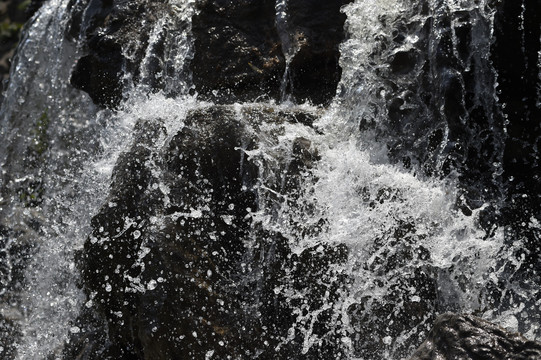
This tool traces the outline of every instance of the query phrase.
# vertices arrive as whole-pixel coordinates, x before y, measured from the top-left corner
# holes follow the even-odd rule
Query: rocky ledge
[[[436,321],[426,340],[417,350],[409,360],[449,360],[453,359],[492,360],[528,360],[541,359],[541,343],[530,341],[518,334],[509,332],[491,323],[472,315],[461,315],[448,313],[439,316]]]

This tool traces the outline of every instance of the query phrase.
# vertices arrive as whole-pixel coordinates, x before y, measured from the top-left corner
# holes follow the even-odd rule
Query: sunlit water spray
[[[7,294],[18,299],[23,304],[19,309],[7,307],[3,310],[20,324],[21,339],[16,341],[17,359],[44,358],[48,356],[61,357],[64,346],[70,335],[82,330],[73,324],[87,300],[80,286],[80,280],[74,257],[81,248],[90,231],[90,220],[103,204],[109,190],[109,183],[117,157],[128,149],[132,139],[132,128],[139,118],[163,118],[169,129],[177,129],[182,123],[180,119],[190,106],[191,100],[166,100],[162,95],[149,100],[144,94],[150,81],[147,74],[152,66],[150,54],[141,65],[142,80],[139,86],[130,86],[132,91],[123,107],[127,110],[115,113],[105,110],[97,112],[85,94],[69,87],[70,72],[80,51],[64,37],[69,8],[66,1],[51,1],[42,7],[30,23],[30,28],[20,45],[17,66],[12,69],[10,85],[2,109],[3,126],[2,131],[4,138],[12,136],[14,149],[4,148],[3,161],[10,164],[10,176],[20,175],[25,182],[27,178],[39,178],[42,187],[49,189],[43,196],[42,202],[38,208],[20,208],[7,206],[3,208],[15,229],[20,225],[40,221],[40,230],[28,235],[32,257],[25,271],[24,291]],[[164,69],[172,73],[159,75],[166,79],[179,77],[185,79],[185,83],[162,81],[164,90],[169,91],[174,88],[179,97],[185,96],[191,84],[186,68],[191,55],[190,24],[192,1],[171,1],[171,14],[163,17],[159,23],[160,27],[149,41],[149,54],[156,42],[173,42],[167,55],[170,63]],[[26,174],[29,168],[16,168],[17,164],[10,157],[24,154],[27,139],[16,133],[27,113],[33,113],[33,109],[44,109],[41,117],[47,124],[43,141],[50,141],[50,148],[59,148],[55,157],[42,160],[42,169],[35,174]],[[9,291],[8,284],[11,279],[11,268],[2,279],[7,288],[2,287],[2,293]],[[5,246],[6,262],[9,266],[9,239]],[[28,90],[29,76],[33,76],[37,82]],[[37,93],[34,97],[27,95],[28,91]],[[9,351],[7,343],[0,351]],[[47,54],[42,53],[50,42]],[[22,182],[15,178],[14,183]]]
[[[433,56],[444,36],[436,25],[439,17],[450,15],[454,41],[452,51],[466,68],[484,63],[485,68],[477,69],[476,76],[488,86],[478,89],[475,101],[488,109],[489,121],[494,121],[490,102],[497,98],[492,79],[495,73],[488,63],[493,14],[486,3],[427,1],[415,6],[403,1],[358,1],[345,7],[349,37],[341,47],[342,78],[335,101],[315,125],[324,134],[309,137],[320,158],[316,167],[304,174],[301,198],[283,201],[279,216],[262,222],[287,237],[294,253],[325,252],[332,248],[346,247],[348,255],[331,264],[319,283],[326,289],[316,307],[309,287],[284,286],[278,289],[286,294],[290,302],[299,304],[296,322],[285,342],[292,340],[296,330],[304,335],[303,352],[333,336],[341,337],[348,356],[354,358],[405,358],[425,336],[435,316],[446,311],[476,313],[513,331],[518,331],[518,319],[525,320],[524,304],[515,309],[499,313],[491,309],[492,300],[486,290],[504,275],[501,260],[509,250],[504,250],[504,230],[498,228],[490,236],[478,226],[479,215],[489,204],[482,204],[466,217],[455,205],[460,195],[456,178],[449,176],[443,180],[417,175],[400,165],[389,164],[384,139],[375,129],[388,127],[387,94],[414,81],[421,71],[412,64],[412,75],[394,76],[391,61],[398,55],[417,51],[422,28],[433,22],[428,43],[428,57]],[[463,24],[459,14],[471,14],[473,36],[471,52],[464,57],[455,33]],[[322,321],[332,324],[325,333],[313,329]],[[435,158],[436,168],[441,168],[446,149],[442,148],[443,156]],[[537,328],[534,320],[524,326],[534,334]],[[415,108],[418,104],[404,102],[402,109]],[[315,234],[305,230],[311,227],[321,228]],[[367,130],[358,135],[359,124]],[[494,179],[500,170],[495,162]],[[334,286],[339,295],[329,293]],[[426,111],[419,116],[430,117]],[[410,31],[403,33],[409,23]]]

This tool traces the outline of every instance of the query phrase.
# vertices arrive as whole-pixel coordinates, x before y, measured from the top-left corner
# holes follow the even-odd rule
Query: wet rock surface
[[[196,12],[192,20],[192,35],[194,39],[194,54],[190,64],[193,75],[194,90],[204,99],[226,104],[238,101],[249,101],[271,99],[280,100],[286,89],[297,102],[309,101],[315,104],[328,105],[335,93],[340,76],[338,47],[344,36],[343,27],[345,15],[340,12],[340,7],[349,2],[344,0],[324,2],[303,0],[290,2],[287,8],[288,26],[282,29],[277,27],[275,0],[256,1],[202,0],[196,3]],[[122,76],[129,74],[135,82],[147,83],[150,91],[163,90],[173,95],[180,90],[163,85],[163,77],[168,70],[163,33],[163,39],[148,48],[151,34],[155,26],[164,26],[165,32],[173,30],[160,23],[160,18],[175,11],[175,6],[152,0],[125,2],[95,1],[72,2],[71,25],[67,35],[74,40],[82,36],[87,54],[78,61],[71,80],[72,85],[88,93],[96,104],[107,107],[116,107],[122,97]],[[140,65],[149,59],[148,66],[143,75]],[[291,60],[288,66],[285,52],[291,52]],[[184,27],[181,22],[173,26]],[[284,47],[285,39],[290,48]]]
[[[389,25],[385,16],[381,15],[382,26],[391,29],[393,37],[376,37],[377,49],[372,55],[374,60],[379,56],[385,57],[390,67],[376,71],[382,103],[373,103],[373,107],[388,114],[388,121],[378,124],[372,123],[368,116],[360,122],[361,131],[376,130],[378,139],[386,142],[389,156],[394,161],[423,174],[441,177],[458,176],[461,195],[456,205],[467,215],[488,201],[496,205],[483,211],[481,222],[489,234],[496,224],[512,227],[516,237],[531,237],[520,223],[529,223],[531,218],[540,219],[541,213],[538,204],[541,182],[538,175],[539,161],[536,148],[541,141],[539,91],[540,10],[538,2],[528,1],[523,4],[510,1],[497,2],[472,11],[456,10],[445,3],[430,11],[428,1],[421,1],[412,8],[412,14],[433,14],[423,22],[413,16]],[[494,41],[489,41],[485,35],[492,25],[482,12],[494,12]],[[540,261],[536,256],[530,261],[537,268]],[[497,89],[497,98],[485,97]],[[535,254],[535,242],[528,248]],[[520,210],[528,208],[527,214]]]
[[[238,101],[252,101],[259,98],[263,101],[265,97],[277,100],[280,98],[280,86],[285,68],[284,56],[282,52],[280,36],[275,25],[275,0],[218,1],[206,0],[198,4],[198,13],[193,19],[194,46],[193,75],[195,88],[204,98],[227,103]]]
[[[231,277],[242,253],[242,240],[245,236],[247,208],[255,208],[252,182],[255,181],[253,167],[248,163],[240,170],[242,152],[234,149],[242,145],[240,123],[233,121],[228,122],[218,111],[209,116],[193,114],[182,131],[173,138],[162,158],[148,149],[160,136],[160,128],[150,131],[149,124],[141,124],[139,142],[119,160],[109,203],[93,221],[94,233],[85,246],[83,269],[85,285],[96,294],[94,301],[108,319],[110,338],[120,349],[120,355],[152,354],[157,358],[175,358],[187,353],[189,357],[204,357],[209,345],[225,354],[237,352],[230,338],[236,338],[237,327],[231,328],[230,324],[236,316],[232,309],[242,310],[238,305],[238,294]],[[162,179],[153,178],[150,162],[163,169]],[[154,183],[168,188],[153,188]],[[161,223],[152,223],[159,215]]]
[[[426,340],[408,360],[428,360],[439,359],[443,360],[458,359],[493,360],[507,359],[512,360],[532,360],[541,358],[541,343],[529,341],[520,335],[511,333],[497,326],[472,315],[461,315],[448,313],[438,316]]]
[[[106,0],[86,0],[84,1],[71,1],[69,5],[71,15],[66,34],[67,38],[77,42],[82,37],[82,45],[87,54],[79,59],[72,73],[70,83],[76,88],[87,92],[95,103],[103,107],[117,107],[122,98],[122,80],[126,70],[134,75],[134,79],[138,78],[138,65],[143,61],[145,48],[148,42],[148,36],[156,20],[152,13],[160,14],[167,6],[157,1],[121,1],[117,2]],[[134,56],[127,59],[121,48],[129,43],[137,44],[132,50]]]
[[[390,159],[419,174],[459,180],[456,207],[468,217],[482,207],[478,215],[479,224],[489,240],[498,228],[504,229],[505,246],[502,252],[509,251],[512,261],[501,261],[502,276],[487,287],[483,294],[492,307],[509,310],[517,303],[533,304],[540,300],[539,295],[524,297],[523,290],[537,288],[541,271],[539,223],[541,219],[538,147],[541,138],[539,92],[540,9],[537,1],[520,2],[506,1],[487,4],[485,9],[477,8],[471,11],[456,10],[443,1],[435,8],[429,8],[429,2],[421,1],[411,8],[412,14],[431,14],[423,22],[413,15],[389,24],[384,14],[378,20],[393,36],[375,37],[377,45],[369,60],[377,61],[379,56],[385,57],[388,67],[374,71],[378,85],[374,91],[379,95],[360,123],[360,132],[373,133],[378,141],[385,142]],[[389,115],[383,122],[371,122],[370,115],[382,113]],[[493,25],[494,32],[493,42],[485,36]],[[494,13],[494,25],[483,13]],[[538,314],[532,314],[533,322],[538,321]],[[520,325],[518,330],[526,332],[527,328]],[[444,305],[442,311],[454,311]],[[496,96],[485,96],[495,90]]]
[[[297,334],[285,344],[283,340],[294,321],[293,309],[300,304],[286,302],[282,294],[274,291],[277,286],[284,286],[294,279],[299,291],[313,292],[311,306],[318,306],[326,291],[336,292],[341,282],[329,280],[328,285],[322,285],[332,263],[345,260],[346,248],[308,249],[301,254],[292,254],[286,239],[254,222],[253,218],[266,202],[271,208],[287,194],[293,198],[298,190],[296,180],[317,158],[307,139],[296,139],[289,144],[279,143],[278,136],[284,133],[284,125],[309,126],[315,115],[303,112],[282,112],[262,107],[244,108],[241,115],[229,107],[214,106],[207,109],[191,111],[179,132],[170,138],[165,134],[165,129],[142,120],[138,123],[133,148],[119,158],[113,176],[111,192],[106,204],[92,222],[93,231],[79,257],[83,283],[91,301],[79,322],[94,318],[106,320],[97,329],[107,328],[108,338],[99,337],[100,330],[75,335],[66,353],[94,357],[98,348],[106,348],[102,358],[203,358],[211,351],[217,357],[272,358],[279,356],[307,357],[339,356],[339,338],[329,337],[305,355],[300,354],[301,334]],[[265,167],[265,159],[247,155],[259,147],[262,138],[283,149],[284,153],[271,161],[274,167]],[[270,191],[268,196],[260,192],[260,173],[275,172],[264,184]],[[328,325],[323,314],[317,324],[323,333]],[[92,340],[90,346],[82,346],[81,335]],[[274,161],[281,161],[276,171]],[[280,198],[272,199],[279,192]]]
[[[506,271],[511,274],[508,280],[525,288],[538,285],[541,271],[541,260],[539,228],[535,224],[541,220],[541,165],[538,152],[541,144],[541,120],[540,85],[541,63],[538,55],[541,50],[541,32],[539,24],[541,23],[541,3],[533,1],[528,1],[521,5],[511,1],[503,1],[498,4],[495,19],[495,31],[496,41],[493,46],[492,59],[498,74],[498,86],[500,101],[505,105],[502,111],[505,115],[506,123],[506,136],[502,162],[502,176],[506,190],[504,203],[498,220],[507,227],[509,241],[522,240],[525,246],[513,252],[513,258],[520,259],[524,265],[519,268],[508,264]],[[495,291],[496,304],[511,307],[517,296]],[[541,297],[524,299],[525,302],[540,301]]]
[[[315,104],[328,105],[334,97],[341,74],[339,63],[339,45],[344,39],[344,32],[343,28],[346,15],[340,12],[341,7],[352,0],[324,1],[310,0],[300,1],[288,1],[286,12],[289,14],[285,28],[290,48],[286,50],[291,57],[287,75],[289,83],[286,92],[291,95],[296,102],[310,101]]]
[[[382,124],[372,124],[369,117],[361,122],[361,132],[375,128],[379,140],[386,142],[389,156],[396,162],[419,173],[439,177],[458,176],[462,195],[458,205],[464,212],[469,213],[489,199],[498,199],[502,196],[501,179],[497,173],[504,145],[501,140],[504,133],[504,118],[495,99],[488,99],[483,96],[492,92],[496,83],[495,74],[488,70],[491,66],[489,57],[491,44],[485,34],[490,25],[483,15],[484,8],[468,12],[454,9],[445,2],[431,10],[429,1],[422,1],[411,7],[411,15],[399,20],[395,23],[389,23],[385,15],[380,16],[381,27],[388,28],[393,36],[379,36],[375,40],[378,45],[373,55],[374,61],[380,56],[384,56],[390,67],[376,70],[375,74],[381,83],[377,90],[381,102],[370,105],[389,116]],[[432,14],[425,19],[416,17],[414,13],[423,15]]]

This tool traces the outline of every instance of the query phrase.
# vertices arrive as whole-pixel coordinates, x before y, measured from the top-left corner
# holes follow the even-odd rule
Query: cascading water
[[[428,0],[415,3],[406,0],[314,1],[129,1],[60,0],[47,2],[28,24],[19,46],[2,109],[0,256],[0,354],[6,358],[127,359],[214,358],[407,359],[426,337],[437,315],[446,312],[471,313],[535,340],[539,339],[539,211],[535,204],[537,180],[517,186],[516,139],[529,141],[512,122],[513,97],[498,85],[512,77],[497,53],[502,9],[489,1]],[[534,98],[539,113],[541,38],[534,46],[527,34],[533,23],[525,1],[520,11],[521,52],[536,55]]]

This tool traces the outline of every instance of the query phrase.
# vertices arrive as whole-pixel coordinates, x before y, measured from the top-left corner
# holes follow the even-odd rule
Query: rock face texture
[[[309,0],[307,1],[289,1],[286,10],[290,15],[284,28],[287,34],[282,36],[288,36],[284,52],[290,57],[288,67],[288,87],[286,91],[292,95],[294,101],[299,102],[310,101],[316,104],[327,105],[335,94],[337,85],[341,75],[341,70],[339,64],[339,50],[337,44],[341,43],[344,38],[344,32],[343,27],[346,15],[340,12],[340,8],[352,0],[323,1]]]
[[[344,36],[343,27],[345,15],[340,12],[340,7],[349,2],[344,0],[325,2],[304,0],[291,2],[285,10],[288,14],[287,27],[278,27],[275,0],[252,1],[202,0],[196,3],[196,11],[192,21],[192,35],[194,39],[194,55],[190,65],[193,75],[194,90],[203,98],[220,103],[271,99],[280,100],[287,91],[298,102],[310,101],[315,104],[328,104],[335,94],[341,71],[338,63],[339,55],[338,47]],[[146,51],[154,26],[165,26],[158,23],[159,19],[174,12],[174,7],[159,1],[148,0],[129,2],[87,1],[72,2],[72,19],[68,35],[75,39],[82,35],[87,54],[78,61],[71,79],[73,86],[87,92],[97,104],[107,107],[116,106],[122,97],[122,77],[129,74],[136,83],[145,81],[150,87],[151,91],[164,90],[174,95],[175,89],[167,88],[163,83],[163,75],[167,74],[168,66],[165,37],[153,45],[149,67],[149,74],[144,74],[140,66],[150,56]],[[128,55],[120,49],[127,43],[131,44]],[[181,29],[183,22],[177,22],[175,26]]]
[[[272,205],[273,201],[263,198],[280,193],[295,197],[297,178],[308,170],[317,157],[308,140],[299,137],[288,144],[278,141],[288,123],[305,128],[313,121],[313,115],[305,112],[277,112],[263,107],[245,108],[240,115],[228,106],[214,106],[189,113],[182,129],[163,144],[166,130],[141,120],[133,147],[118,160],[113,176],[113,185],[107,203],[93,220],[93,232],[80,255],[80,266],[93,309],[106,320],[109,337],[103,358],[204,358],[209,351],[220,358],[293,356],[301,359],[299,339],[293,338],[289,344],[279,345],[294,320],[293,304],[286,303],[282,295],[272,290],[289,282],[282,269],[295,269],[300,288],[314,292],[314,307],[323,291],[314,278],[324,279],[330,263],[345,259],[345,249],[329,247],[323,254],[310,249],[299,255],[292,254],[284,238],[261,227],[252,219],[264,204]],[[247,156],[246,152],[255,151],[263,138],[268,145],[283,147],[284,153],[271,160],[282,162],[277,169],[264,165],[268,159]],[[309,351],[307,356],[339,356],[336,339],[332,338]],[[76,341],[69,354],[96,356],[91,348],[82,346]],[[258,190],[261,180],[271,193],[266,195]],[[327,325],[323,316],[317,325],[323,330]],[[267,172],[266,181],[258,176]]]
[[[493,324],[471,315],[448,314],[440,315],[436,320],[433,328],[428,335],[427,339],[408,360],[449,360],[453,359],[494,360],[506,359],[511,360],[533,360],[541,358],[541,344],[529,341],[520,335],[511,333]]]
[[[300,123],[310,129],[314,114],[277,112],[258,107],[238,115],[232,103],[275,100],[328,105],[335,95],[341,73],[338,48],[344,37],[344,15],[339,9],[349,1],[288,0],[281,9],[274,0],[197,0],[189,31],[194,51],[186,65],[191,76],[190,92],[217,105],[190,113],[182,130],[172,135],[153,121],[140,120],[132,148],[119,158],[107,204],[93,220],[93,232],[79,258],[83,284],[94,306],[85,317],[99,319],[96,334],[107,327],[108,337],[94,336],[100,345],[90,349],[74,338],[71,355],[93,358],[105,347],[104,358],[204,358],[210,350],[214,356],[251,357],[340,358],[340,335],[329,330],[330,315],[324,312],[311,327],[324,339],[302,354],[303,336],[293,332],[284,346],[283,339],[294,324],[294,309],[304,305],[287,302],[273,290],[292,280],[294,289],[314,295],[309,307],[319,307],[324,289],[334,295],[348,280],[332,273],[331,266],[347,259],[347,248],[329,246],[322,253],[313,249],[293,255],[281,235],[264,230],[252,217],[257,210],[277,211],[281,200],[260,192],[261,175],[272,173],[262,159],[247,157],[267,135],[278,145],[277,137],[264,133],[269,127],[278,134],[284,132],[284,124]],[[515,170],[525,182],[523,171],[533,160],[520,166],[519,155],[538,140],[536,135],[522,133],[519,125],[511,125],[513,136],[504,138],[504,116],[494,98],[484,98],[496,85],[496,72],[511,86],[518,75],[505,64],[506,34],[519,28],[504,15],[516,6],[503,2],[497,9],[496,41],[493,45],[485,35],[489,25],[479,10],[468,13],[443,7],[434,10],[434,17],[421,23],[416,16],[399,19],[394,37],[377,39],[381,49],[389,49],[388,67],[380,69],[383,104],[380,112],[388,114],[388,122],[377,125],[361,122],[361,131],[376,128],[377,137],[386,143],[390,158],[429,176],[445,177],[457,170],[464,196],[457,205],[466,215],[489,199],[504,198],[501,171],[510,179]],[[151,92],[161,91],[171,97],[185,90],[165,82],[165,78],[176,80],[169,63],[167,34],[189,25],[181,20],[162,23],[161,18],[175,18],[173,5],[158,1],[72,1],[72,17],[67,36],[73,39],[82,38],[86,55],[79,59],[70,79],[73,86],[88,93],[98,106],[115,109],[123,100],[126,78]],[[438,309],[437,270],[428,266],[396,275],[401,279],[382,302],[366,297],[346,309],[355,332],[351,346],[356,355],[376,360],[386,346],[384,336],[395,338],[422,322],[425,330]],[[287,145],[286,155],[277,159],[278,169],[266,187],[294,198],[300,174],[309,170],[317,155],[307,139],[299,138]],[[370,265],[371,271],[388,273],[404,268],[408,262],[426,261],[431,256],[413,235],[416,224],[402,223],[390,241],[391,255],[383,250]],[[492,209],[480,218],[489,233],[497,219],[497,212]],[[422,301],[408,299],[402,287],[417,288]],[[421,0],[412,10],[425,16],[430,2]],[[467,338],[466,321],[453,323],[460,335]],[[512,104],[518,103],[512,90],[503,94]],[[387,316],[399,303],[403,310],[395,312],[389,325]],[[477,352],[457,352],[458,356],[475,358]],[[530,192],[536,189],[536,179],[525,186]],[[527,55],[532,59],[538,50],[533,44]],[[533,77],[534,63],[524,70]],[[495,291],[491,298],[507,302]],[[488,71],[492,55],[495,72]],[[420,349],[419,356],[434,354]],[[383,195],[372,201],[390,200]],[[532,255],[532,264],[537,265],[537,255]],[[248,250],[247,243],[261,252]]]
[[[94,102],[103,107],[117,107],[122,97],[123,77],[125,73],[125,69],[132,70],[133,75],[137,80],[139,73],[134,70],[139,68],[122,54],[122,45],[127,42],[128,38],[138,45],[133,50],[135,55],[133,59],[137,64],[142,63],[144,55],[143,51],[148,40],[148,36],[155,21],[149,18],[152,11],[159,13],[165,5],[160,6],[159,2],[153,1],[93,1],[89,0],[79,1],[73,0],[68,5],[71,15],[66,37],[76,42],[81,37],[83,47],[87,54],[79,59],[72,73],[70,83],[76,88],[87,92]]]
[[[189,117],[183,130],[175,135],[162,155],[150,150],[153,142],[161,136],[159,128],[150,129],[148,123],[141,122],[138,140],[134,147],[119,160],[108,205],[93,220],[94,233],[85,246],[83,262],[83,275],[86,286],[95,294],[94,300],[108,320],[110,337],[117,348],[111,355],[120,356],[152,354],[153,358],[202,358],[211,347],[223,356],[246,351],[238,344],[240,319],[247,317],[237,303],[242,293],[234,281],[247,229],[248,209],[256,207],[253,186],[257,172],[250,162],[241,163],[242,151],[234,148],[244,144],[250,150],[253,138],[243,132],[242,124],[218,109],[194,114]],[[155,178],[152,171],[161,173],[161,179]],[[253,333],[254,329],[246,328],[246,333]],[[162,188],[154,188],[154,184],[161,184]],[[151,218],[159,218],[161,222],[157,223]],[[258,326],[247,322],[246,326]],[[109,257],[112,261],[102,262]]]
[[[79,258],[83,284],[94,305],[79,321],[103,318],[105,323],[97,321],[94,346],[86,346],[75,336],[66,356],[94,357],[105,347],[104,358],[205,358],[210,350],[218,358],[273,358],[277,356],[301,357],[302,335],[296,334],[285,344],[281,344],[294,320],[292,309],[300,304],[288,304],[274,289],[288,281],[282,269],[293,269],[299,279],[325,278],[328,265],[347,257],[345,249],[329,247],[325,256],[311,249],[302,254],[292,254],[283,237],[261,227],[253,218],[258,210],[278,211],[278,204],[284,200],[271,194],[298,193],[300,174],[307,172],[318,157],[307,138],[283,143],[277,140],[287,124],[310,129],[316,115],[303,111],[277,111],[265,107],[244,108],[240,114],[231,107],[219,105],[190,113],[178,134],[167,134],[165,129],[141,118],[138,124],[133,147],[118,159],[108,203],[93,220],[93,232]],[[290,93],[296,101],[327,105],[333,97],[340,77],[338,45],[342,39],[345,16],[339,10],[346,1],[292,1],[288,7],[288,28],[278,26],[275,0],[254,1],[203,0],[197,2],[189,33],[193,38],[193,57],[189,64],[193,89],[200,98],[218,104],[252,101],[283,100],[284,93]],[[96,104],[114,109],[122,100],[123,78],[147,86],[150,92],[161,90],[171,97],[181,91],[162,82],[168,71],[167,34],[157,40],[150,35],[157,25],[171,31],[155,14],[168,17],[175,9],[159,0],[126,2],[94,1],[71,2],[72,17],[67,36],[73,39],[82,37],[87,55],[79,59],[71,77],[71,85],[88,93]],[[305,357],[338,356],[339,335],[333,335],[311,349]],[[262,142],[281,148],[272,167],[264,164],[269,160],[247,155],[260,147]],[[318,305],[324,293],[320,285],[305,290],[314,293],[312,306]],[[323,334],[327,328],[323,314],[316,325]],[[109,330],[107,340],[98,334],[104,326]],[[262,175],[268,192],[260,193]],[[180,20],[171,27],[187,26]]]
[[[233,2],[205,0],[199,3],[197,15],[193,19],[193,30],[195,41],[195,51],[193,65],[193,76],[195,88],[204,97],[218,102],[251,101],[264,97],[280,100],[280,86],[285,69],[285,60],[282,52],[281,39],[275,24],[275,0],[252,1],[246,0]]]
[[[503,146],[503,115],[499,112],[497,100],[484,96],[493,92],[496,81],[494,72],[490,71],[491,39],[487,34],[491,25],[480,9],[469,11],[454,9],[446,2],[439,2],[436,7],[432,1],[420,1],[411,7],[411,13],[392,24],[385,23],[382,15],[382,27],[392,29],[393,36],[380,36],[375,39],[377,45],[373,60],[383,57],[389,66],[375,72],[383,102],[371,104],[380,113],[388,114],[384,121],[372,124],[369,116],[361,122],[361,131],[376,129],[378,139],[387,143],[389,157],[394,161],[424,174],[444,178],[456,170],[460,179],[460,190],[464,193],[462,208],[466,213],[482,205],[484,201],[502,196],[499,177],[495,174],[494,164],[499,164]],[[428,18],[421,20],[428,13]]]
[[[284,94],[289,94],[297,103],[309,101],[315,104],[328,104],[335,94],[341,71],[338,63],[339,55],[338,46],[344,37],[343,28],[345,17],[340,11],[340,7],[351,1],[291,1],[282,9],[276,9],[276,0],[256,1],[241,1],[233,3],[226,1],[206,1],[200,3],[198,13],[194,18],[195,54],[193,65],[195,89],[206,98],[221,102],[246,101],[268,97],[279,101]],[[284,24],[280,24],[277,12],[284,11]]]
[[[541,28],[541,3],[537,1],[526,1],[523,7],[512,1],[506,0],[499,3],[495,21],[495,35],[497,40],[493,47],[493,61],[498,74],[498,86],[500,101],[506,105],[503,111],[506,117],[506,131],[505,148],[502,159],[503,169],[502,175],[506,190],[504,206],[498,220],[507,226],[510,231],[509,239],[523,239],[526,245],[514,252],[513,257],[525,260],[519,270],[510,265],[508,269],[511,276],[508,280],[525,287],[537,286],[538,281],[532,281],[533,277],[538,279],[541,272],[541,258],[539,233],[537,227],[522,225],[541,220],[541,167],[539,155],[541,143],[541,120],[540,86],[541,62],[539,56],[541,49]],[[496,304],[508,304],[510,296],[495,290]],[[524,299],[529,302],[540,299]]]

